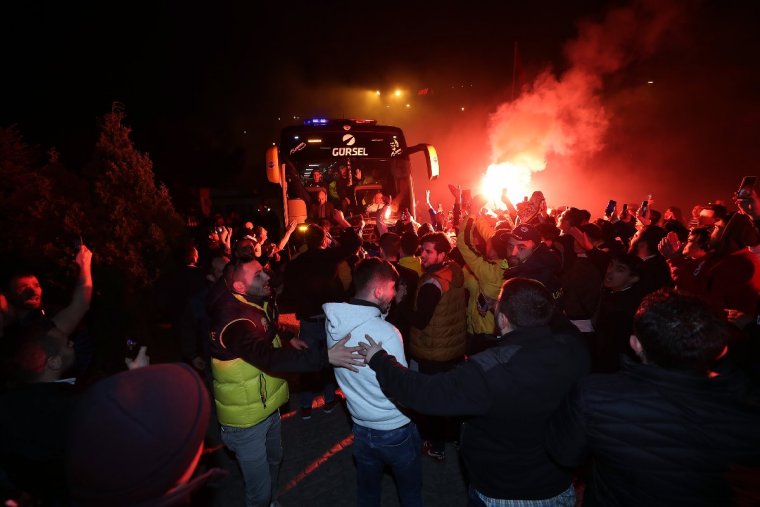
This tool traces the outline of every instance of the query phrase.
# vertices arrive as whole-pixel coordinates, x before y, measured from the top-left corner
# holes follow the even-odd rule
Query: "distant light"
[[[405,106],[406,108],[410,108],[411,106],[408,102]]]
[[[648,81],[648,84],[654,84],[654,81]]]
[[[376,95],[380,96],[381,94],[380,90],[376,90]]]
[[[294,136],[295,141],[296,140],[300,139],[300,136],[296,135],[297,136]]]
[[[314,139],[308,139],[307,142],[310,143],[321,143],[322,141],[323,140],[316,138],[312,138]]]
[[[390,108],[390,105],[387,105],[384,107],[389,108]]]
[[[247,134],[247,130],[243,130],[243,134]]]
[[[462,112],[465,111],[465,107],[461,107],[460,109]]]
[[[314,119],[310,119],[304,120],[304,124],[307,125],[326,125],[329,121],[325,118],[312,118]]]
[[[395,95],[396,97],[400,97],[402,93],[401,90],[397,89],[396,91],[395,89]]]

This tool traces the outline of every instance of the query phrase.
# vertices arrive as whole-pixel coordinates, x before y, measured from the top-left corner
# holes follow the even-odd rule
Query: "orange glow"
[[[330,449],[315,460],[299,473],[282,488],[278,495],[281,496],[291,490],[312,473],[316,471],[331,458],[345,449],[354,444],[354,435],[350,433],[350,435],[334,444]]]
[[[515,204],[522,202],[525,196],[530,197],[533,190],[531,183],[532,173],[545,168],[545,161],[527,154],[522,154],[513,161],[489,165],[481,181],[480,192],[488,201],[492,201],[496,207],[504,207],[501,201],[502,189],[506,188],[509,199]]]

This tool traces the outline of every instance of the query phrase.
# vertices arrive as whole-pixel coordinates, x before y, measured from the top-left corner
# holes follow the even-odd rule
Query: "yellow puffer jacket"
[[[462,358],[465,352],[466,344],[466,314],[464,276],[460,267],[455,262],[450,262],[434,273],[426,273],[422,276],[418,285],[418,294],[421,287],[433,277],[441,287],[442,295],[430,321],[426,327],[420,330],[412,326],[410,333],[410,352],[412,357],[430,361],[448,361]]]
[[[215,403],[219,422],[223,425],[241,428],[246,428],[257,424],[273,413],[289,399],[287,380],[269,375],[242,359],[233,357],[223,359],[212,356],[211,367],[213,382]],[[242,320],[259,321],[263,318],[270,320],[266,308],[247,301],[241,298],[236,297],[225,305],[229,310],[228,316],[234,314],[235,318],[229,318],[220,330],[218,343],[224,344],[224,332],[232,323]],[[275,348],[281,348],[281,342],[278,335],[272,331],[272,343]]]
[[[494,306],[498,297],[503,281],[503,273],[508,267],[508,263],[504,258],[497,261],[489,261],[474,251],[472,247],[472,228],[476,228],[486,241],[493,235],[493,228],[483,220],[475,220],[469,217],[460,230],[457,240],[457,246],[471,273],[477,282],[477,287],[471,281],[468,285],[469,295],[467,314],[468,324],[468,331],[474,334],[497,334],[494,315],[493,311],[479,312],[477,303],[478,297]]]

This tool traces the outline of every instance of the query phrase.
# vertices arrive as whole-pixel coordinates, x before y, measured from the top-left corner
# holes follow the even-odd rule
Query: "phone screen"
[[[612,215],[616,206],[616,201],[614,200],[609,200],[608,204],[605,210],[605,213],[608,217]]]
[[[750,197],[752,190],[756,184],[757,178],[756,176],[745,176],[742,180],[741,184],[737,193],[737,197],[741,199]]]
[[[641,215],[645,215],[647,213],[648,207],[648,202],[647,200],[643,200],[641,205],[640,212],[641,210]]]

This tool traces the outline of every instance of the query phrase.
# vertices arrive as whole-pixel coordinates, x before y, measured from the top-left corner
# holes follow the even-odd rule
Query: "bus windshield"
[[[393,216],[401,210],[413,207],[413,194],[411,186],[410,165],[405,139],[400,129],[395,127],[335,122],[331,125],[290,127],[283,130],[280,145],[281,158],[297,176],[311,196],[323,189],[336,206],[352,215],[361,214],[368,216],[375,212],[380,202],[391,202]]]

